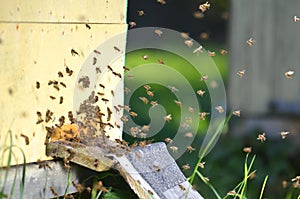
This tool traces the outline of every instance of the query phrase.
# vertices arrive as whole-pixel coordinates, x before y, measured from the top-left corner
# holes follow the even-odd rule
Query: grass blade
[[[262,199],[263,194],[266,184],[268,177],[268,175],[267,175],[264,180],[261,191],[259,199]]]

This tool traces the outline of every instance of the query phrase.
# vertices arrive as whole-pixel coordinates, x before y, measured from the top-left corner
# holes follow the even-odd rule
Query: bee
[[[120,77],[118,78],[122,78],[122,75],[119,73],[112,71],[112,72],[114,75]]]
[[[29,145],[29,137],[25,135],[22,133],[19,135],[25,139],[25,144],[28,145]]]
[[[235,110],[235,112],[234,110],[232,114],[236,116],[240,117],[240,110]]]
[[[266,137],[264,132],[263,134],[259,134],[257,138],[257,140],[260,140],[262,142],[266,141]]]
[[[221,106],[216,106],[215,109],[218,110],[219,113],[223,113],[224,111],[223,107]]]
[[[42,116],[41,112],[37,111],[38,121],[37,120],[36,124],[39,124],[43,122],[44,120],[41,118]]]
[[[53,187],[51,185],[50,190],[55,197],[59,197],[58,193],[57,193]]]
[[[111,90],[111,95],[114,96],[114,92],[115,91]]]
[[[127,87],[125,87],[124,90],[125,94],[127,95],[132,91]]]
[[[172,139],[168,137],[169,138],[165,138],[164,141],[167,143],[172,143],[174,141]]]
[[[147,138],[147,134],[145,133],[140,133],[140,138],[146,139]]]
[[[113,71],[112,67],[108,65],[107,68],[111,71]]]
[[[97,58],[95,57],[93,57],[93,64],[94,66],[97,62]]]
[[[175,104],[180,107],[182,107],[182,102],[177,100],[174,100]]]
[[[200,90],[197,91],[197,94],[202,97],[204,96],[202,95],[204,95],[206,91],[204,91],[200,89]]]
[[[121,111],[120,110],[117,106],[114,106],[114,108],[116,111],[117,112]]]
[[[68,118],[71,123],[72,124],[73,124],[75,120],[74,119],[72,111],[69,111],[68,114]]]
[[[47,168],[52,169],[48,162],[49,161],[41,161],[39,158],[37,161],[38,167],[39,169],[43,168],[46,169]]]
[[[130,69],[128,67],[124,66],[123,67],[124,71],[129,71]]]
[[[237,194],[235,190],[232,190],[228,192],[227,195],[236,196]]]
[[[151,86],[147,84],[145,86],[144,84],[144,88],[147,90],[145,91],[149,91],[151,88]]]
[[[57,97],[52,96],[48,96],[53,100],[57,99],[55,98]]]
[[[252,149],[252,147],[244,147],[243,150],[245,153],[251,153]]]
[[[209,113],[205,112],[201,112],[200,115],[200,120],[204,120],[203,121],[206,119],[206,115],[209,115]]]
[[[187,149],[188,152],[191,153],[196,149],[191,146],[188,146]]]
[[[139,16],[142,16],[146,13],[142,10],[139,10],[137,11]]]
[[[157,60],[159,64],[164,64],[164,63],[163,59],[159,59]]]
[[[60,86],[61,85],[66,88],[66,84],[62,82],[60,82]]]
[[[182,169],[185,170],[189,170],[190,168],[189,164],[186,164],[182,166]]]
[[[40,82],[36,81],[36,88],[39,89],[40,87]]]
[[[127,116],[125,115],[124,115],[120,118],[123,123],[126,123],[128,120]]]
[[[97,67],[95,68],[96,72],[97,73],[101,73],[102,72],[99,67]]]
[[[100,87],[104,89],[105,89],[105,86],[103,84],[99,84]]]
[[[189,132],[185,133],[184,137],[191,138],[195,137],[194,136],[193,133]]]
[[[93,163],[94,166],[97,167],[98,167],[99,163],[99,160],[97,159],[95,159]]]
[[[209,38],[209,34],[205,32],[204,32],[200,34],[200,38],[203,40],[208,40]]]
[[[71,50],[71,55],[74,56],[76,55],[79,56],[79,54],[76,50],[72,49]]]
[[[200,45],[198,48],[194,49],[193,53],[199,55],[201,53],[203,53],[203,47]]]
[[[173,119],[172,118],[171,114],[170,114],[164,117],[165,122],[166,121],[169,122]]]
[[[58,91],[60,90],[59,86],[56,84],[52,86]]]
[[[149,59],[148,55],[144,55],[143,54],[142,59],[147,60]]]
[[[130,28],[132,28],[136,26],[136,22],[132,21],[129,22]]]
[[[294,16],[293,20],[294,18],[294,22],[299,22],[300,20],[300,18],[296,16]]]
[[[282,181],[282,186],[284,189],[287,188],[288,184],[289,183],[285,180]]]
[[[200,9],[202,13],[203,11],[203,13],[209,9],[210,9],[210,5],[208,1],[206,3],[202,4],[199,5],[199,9]]]
[[[148,192],[150,195],[154,195],[152,191],[150,190],[148,190]]]
[[[194,108],[189,106],[188,109],[189,112],[194,113]]]
[[[107,107],[107,116],[108,114],[107,118],[107,122],[110,121],[112,113],[114,113],[109,109],[111,108]]]
[[[89,24],[85,24],[85,25],[87,29],[91,29],[91,26]]]
[[[61,78],[63,77],[63,74],[60,70],[58,73],[58,77]]]
[[[173,152],[177,152],[178,151],[178,147],[174,146],[170,146],[170,148],[172,151]]]
[[[168,86],[168,87],[171,91],[172,93],[177,92],[180,90],[178,89],[174,86]]]
[[[246,42],[251,48],[254,44],[255,42],[256,41],[252,39],[254,38],[249,38]]]
[[[135,118],[136,116],[137,118],[138,114],[132,111],[128,113],[130,114],[130,115]]]
[[[159,36],[161,36],[163,33],[161,30],[157,29],[153,31],[155,32],[154,33],[158,35]]]
[[[70,76],[72,76],[73,72],[73,70],[72,70],[67,67],[66,68],[66,73]]]
[[[239,77],[243,77],[245,74],[246,70],[241,70],[237,72],[237,74]]]
[[[204,18],[204,14],[203,13],[199,11],[195,11],[194,13],[193,11],[193,17],[197,19],[201,19]]]
[[[159,166],[155,165],[153,165],[153,166],[157,172],[160,172],[161,170]]]
[[[182,191],[186,191],[186,188],[182,185],[180,184],[178,185],[179,187]]]
[[[115,121],[114,126],[120,129],[121,127],[122,126],[118,125]]]
[[[106,103],[106,102],[110,101],[109,100],[105,98],[101,98],[102,101]]]
[[[227,51],[223,49],[220,50],[221,55],[225,55],[228,54],[228,51]]]
[[[154,97],[154,93],[151,91],[149,90],[146,92],[148,96],[153,97]]]
[[[158,105],[157,101],[152,101],[149,103],[153,106],[151,107],[154,107]]]
[[[208,76],[204,75],[202,75],[200,79],[202,81],[206,81],[208,78]]]
[[[149,130],[150,126],[148,125],[143,125],[141,130],[144,132],[149,132]]]
[[[62,115],[59,119],[60,125],[59,123],[59,127],[63,126],[65,122],[65,117],[63,116]]]
[[[192,39],[187,39],[187,41],[186,39],[184,43],[189,47],[189,48],[193,46],[193,44],[194,44]]]
[[[146,141],[140,141],[139,144],[139,146],[144,147],[148,144],[147,143]]]
[[[216,53],[212,51],[208,51],[208,56],[213,57],[217,54]]]
[[[114,46],[114,48],[117,52],[121,52],[121,51],[118,47]]]
[[[93,52],[99,55],[101,54],[101,52],[97,50],[94,50]]]
[[[205,165],[206,162],[201,162],[197,165],[202,169],[204,169]]]
[[[281,134],[282,139],[285,139],[288,134],[289,134],[291,133],[287,131],[283,131],[279,134]]]
[[[139,97],[139,98],[144,104],[148,104],[149,101],[148,100],[146,97]]]
[[[53,84],[53,81],[51,80],[49,80],[48,85],[49,86]]]
[[[63,96],[60,96],[60,99],[59,104],[62,104],[63,102]]]
[[[183,39],[187,39],[186,40],[190,38],[189,35],[189,33],[183,32],[180,33],[180,34]]]
[[[294,71],[290,70],[286,72],[285,73],[286,78],[291,79],[293,77],[294,73]]]

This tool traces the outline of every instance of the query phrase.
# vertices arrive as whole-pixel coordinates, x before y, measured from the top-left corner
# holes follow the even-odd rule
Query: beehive
[[[34,162],[38,159],[46,159],[44,145],[46,133],[45,126],[50,125],[50,123],[43,122],[36,124],[38,119],[37,112],[41,112],[43,120],[48,109],[55,113],[51,119],[51,126],[58,122],[59,117],[64,116],[67,122],[68,112],[74,110],[74,91],[80,70],[88,58],[98,46],[106,42],[108,38],[126,31],[126,0],[120,0],[90,0],[86,1],[72,0],[63,1],[53,0],[42,1],[36,0],[28,2],[20,0],[14,0],[8,1],[0,0],[0,89],[1,93],[0,104],[0,147],[8,146],[7,134],[10,129],[13,134],[13,144],[22,148],[25,153],[28,162]],[[121,79],[103,76],[102,79],[109,89],[110,85],[115,86]],[[112,64],[113,69],[121,72],[124,60],[122,57]],[[59,85],[59,90],[48,84],[50,80],[58,80],[67,86]],[[121,130],[109,131],[111,138],[121,138]],[[123,96],[122,92],[115,92],[114,94],[119,103],[122,103]],[[118,49],[125,49],[125,38],[118,41]],[[12,164],[21,163],[21,154],[16,151],[16,160]],[[66,71],[67,67],[74,72],[71,76]],[[99,56],[97,66],[106,67],[101,65],[101,58]],[[58,71],[63,73],[63,77],[58,77]],[[60,97],[63,97],[63,103],[60,104]],[[37,81],[41,86],[37,89]],[[51,95],[57,99],[50,99]]]

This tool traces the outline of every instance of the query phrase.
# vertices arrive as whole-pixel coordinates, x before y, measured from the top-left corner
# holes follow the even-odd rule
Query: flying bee
[[[150,190],[146,191],[151,195],[154,195],[152,191]]]
[[[52,86],[58,91],[60,90],[59,86],[56,84]]]
[[[256,41],[252,39],[254,38],[249,38],[246,42],[251,48],[254,44],[255,42]]]
[[[208,78],[208,76],[204,75],[202,75],[200,79],[202,81],[206,81]]]
[[[95,57],[93,57],[93,64],[94,66],[97,62],[97,58]]]
[[[169,138],[165,138],[164,141],[167,143],[172,143],[174,141],[172,139],[168,137]]]
[[[101,52],[97,50],[94,50],[93,52],[99,55],[101,54]]]
[[[287,131],[283,131],[279,134],[281,134],[282,139],[285,139],[288,134],[289,134],[291,133]]]
[[[43,168],[44,169],[49,168],[51,170],[52,169],[48,162],[49,161],[43,161],[40,159],[37,160],[38,167],[39,169]]]
[[[165,5],[166,3],[166,1],[164,0],[158,0],[156,1],[162,5]]]
[[[208,55],[209,57],[213,57],[217,54],[216,53],[212,51],[208,51]]]
[[[180,33],[180,34],[183,39],[189,39],[190,37],[189,38],[189,33],[183,32]]]
[[[120,77],[118,78],[122,78],[122,77],[121,73],[119,73],[112,71],[112,72],[114,75]]]
[[[201,162],[197,165],[202,169],[204,169],[205,165],[206,162]]]
[[[46,123],[50,121],[52,119],[53,113],[53,112],[48,109],[47,109],[46,113],[45,120]]]
[[[206,115],[209,115],[209,113],[205,112],[201,112],[200,115],[200,120],[204,120],[203,121],[206,119]]]
[[[85,25],[87,29],[91,29],[91,26],[89,24],[85,24]]]
[[[124,115],[120,118],[123,123],[126,123],[128,120],[127,116],[125,115]]]
[[[145,139],[147,138],[147,134],[145,133],[140,133],[140,138]]]
[[[144,147],[148,144],[147,143],[144,139],[144,141],[140,141],[139,144],[139,146]]]
[[[152,101],[149,103],[153,106],[151,107],[154,107],[158,105],[157,101]]]
[[[263,134],[259,134],[257,138],[257,140],[260,140],[262,142],[266,141],[266,137],[264,132]]]
[[[36,124],[39,124],[45,120],[42,119],[42,115],[41,112],[37,111],[38,121],[37,120]]]
[[[206,3],[202,4],[199,5],[199,10],[200,8],[201,12],[204,12],[208,10],[209,8],[210,10],[210,5],[208,1]]]
[[[147,84],[145,86],[144,84],[144,88],[147,90],[145,91],[149,91],[151,88],[151,86]]]
[[[76,50],[72,49],[71,50],[71,55],[74,56],[76,55],[79,56],[79,54]]]
[[[111,90],[111,95],[114,96],[114,92],[115,91]]]
[[[188,152],[191,153],[196,149],[191,146],[188,146],[187,149]]]
[[[22,133],[19,135],[25,139],[25,144],[28,145],[29,145],[29,137],[25,135]]]
[[[135,118],[136,116],[137,118],[138,114],[132,111],[128,113],[130,114],[130,115]]]
[[[102,92],[98,92],[96,93],[100,96],[104,96],[105,94]]]
[[[177,152],[178,151],[178,147],[174,146],[170,146],[170,148],[172,151],[173,152]]]
[[[116,111],[117,112],[121,111],[120,110],[117,106],[114,106],[114,108]]]
[[[110,121],[112,113],[114,113],[109,109],[111,108],[107,107],[107,116],[108,114],[107,118],[107,122]]]
[[[172,118],[171,114],[170,114],[164,117],[165,122],[166,121],[169,122],[173,119]]]
[[[216,106],[215,109],[218,110],[219,113],[223,113],[224,111],[223,107],[221,106]]]
[[[206,91],[204,91],[200,89],[200,90],[197,91],[197,94],[202,97],[204,96],[202,95],[204,95]]]
[[[232,114],[238,117],[240,117],[240,110],[235,110],[235,112],[234,110]]]
[[[220,50],[221,55],[225,55],[228,54],[228,51],[227,51],[223,49]]]
[[[157,29],[153,31],[156,33],[154,34],[158,34],[156,35],[161,36],[163,33],[161,30]]]
[[[199,55],[201,53],[203,53],[203,47],[200,45],[198,48],[194,49],[193,53]]]
[[[293,77],[294,73],[294,71],[290,70],[286,72],[285,73],[286,78],[291,79]]]
[[[61,78],[63,77],[63,74],[60,70],[58,73],[58,77]]]
[[[58,193],[57,193],[53,187],[51,185],[50,190],[55,197],[59,197]]]
[[[60,86],[61,85],[65,88],[66,88],[66,84],[62,82],[60,82]]]
[[[299,22],[300,20],[300,18],[296,16],[294,16],[293,20],[294,18],[294,22]]]
[[[117,52],[121,52],[121,51],[118,47],[114,46],[114,48]]]
[[[63,96],[60,96],[60,99],[59,104],[62,104],[63,102]]]
[[[189,132],[185,133],[184,137],[191,138],[195,137],[194,136],[193,133]]]
[[[186,164],[182,166],[182,169],[185,170],[189,170],[190,168],[189,164]]]
[[[189,48],[193,46],[194,43],[192,39],[187,39],[187,41],[186,39],[184,43],[189,47]]]
[[[192,113],[194,113],[194,108],[192,107],[188,107],[188,111]]]
[[[239,77],[243,77],[245,74],[246,70],[239,70],[237,73],[237,74]]]
[[[66,73],[70,76],[72,76],[73,72],[73,70],[72,70],[67,67],[66,68]]]
[[[132,21],[129,22],[130,28],[132,28],[136,26],[136,22]]]
[[[151,91],[149,90],[146,92],[148,96],[153,97],[154,97],[154,93]]]
[[[129,71],[130,69],[128,67],[124,66],[123,67],[124,71]]]
[[[113,71],[112,67],[108,65],[107,64],[107,68],[111,71]]]
[[[137,11],[139,16],[143,16],[145,14],[143,10],[139,10]]]
[[[48,96],[51,98],[49,99],[55,100],[57,98],[53,96]]]
[[[127,95],[132,91],[127,87],[125,87],[124,90],[125,94]]]
[[[182,102],[177,100],[174,100],[175,104],[180,107],[182,107]]]
[[[144,104],[148,104],[149,101],[148,100],[146,97],[139,97],[139,98]]]
[[[59,127],[62,127],[64,125],[65,121],[65,117],[63,116],[62,115],[59,119],[60,125],[59,123]]]
[[[40,87],[40,82],[36,81],[36,88],[39,89]]]
[[[101,73],[102,72],[99,67],[97,67],[95,68],[96,72],[97,73]]]
[[[178,89],[174,86],[168,86],[168,87],[171,91],[172,93],[177,92],[180,90]]]

